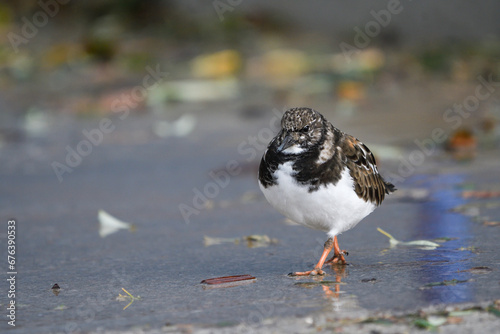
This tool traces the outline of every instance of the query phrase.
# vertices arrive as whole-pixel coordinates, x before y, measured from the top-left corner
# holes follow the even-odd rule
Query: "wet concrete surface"
[[[492,205],[472,217],[456,211],[457,207],[473,203],[498,203],[498,199],[464,199],[461,192],[471,186],[481,189],[499,188],[498,149],[480,151],[474,161],[458,163],[441,152],[427,159],[424,164],[397,186],[402,195],[394,195],[355,228],[339,236],[340,247],[349,251],[348,266],[327,267],[324,277],[290,278],[287,273],[312,268],[319,258],[326,234],[303,227],[286,224],[283,217],[269,205],[259,191],[255,173],[263,149],[247,140],[269,126],[270,113],[257,120],[246,120],[239,116],[225,113],[217,117],[212,114],[197,114],[198,122],[194,132],[185,137],[157,138],[151,130],[157,119],[153,116],[131,117],[117,127],[76,167],[59,182],[50,164],[54,161],[64,162],[66,144],[75,147],[83,138],[81,130],[94,128],[100,119],[51,118],[47,134],[3,143],[0,153],[0,216],[4,221],[13,218],[17,221],[17,296],[16,330],[23,333],[158,329],[180,324],[206,324],[220,326],[239,324],[258,326],[264,319],[301,316],[316,314],[348,316],[368,311],[409,311],[433,305],[488,301],[500,298],[500,260],[497,249],[500,226],[485,226],[484,221],[500,221],[500,206]],[[212,181],[209,171],[222,172],[232,160],[237,161],[238,170],[226,186],[213,188],[214,195],[204,207],[196,209],[192,199]],[[97,214],[100,209],[136,226],[135,232],[121,230],[105,238],[99,238]],[[245,242],[205,246],[203,236],[229,238],[257,234],[277,239],[279,243],[251,249]],[[257,278],[255,282],[235,287],[208,289],[199,282],[208,278],[249,273]],[[410,247],[390,247],[388,238],[376,231],[379,226],[401,241],[451,238],[432,250]],[[383,174],[396,171],[399,163],[397,158],[382,160],[380,169]],[[139,298],[123,311],[128,302],[117,299],[123,288]],[[180,203],[192,207],[198,212],[184,219],[179,208]],[[424,199],[403,195],[416,189],[424,190]],[[2,253],[6,251],[6,232],[1,232]],[[62,288],[57,296],[50,289],[55,282]],[[456,284],[437,286],[430,284],[453,280]],[[5,310],[7,302],[2,291],[1,309]],[[8,291],[7,283],[2,279],[1,290]],[[470,270],[477,267],[488,267],[483,270]],[[2,321],[2,328],[11,327]]]

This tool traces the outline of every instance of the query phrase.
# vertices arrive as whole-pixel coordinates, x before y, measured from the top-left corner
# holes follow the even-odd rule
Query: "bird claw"
[[[343,255],[348,256],[349,253],[347,251],[343,250],[342,250],[337,254],[335,254],[332,258],[325,262],[325,264],[338,264],[347,265],[347,263]]]

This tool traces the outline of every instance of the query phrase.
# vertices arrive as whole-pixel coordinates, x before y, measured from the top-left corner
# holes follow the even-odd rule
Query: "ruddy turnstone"
[[[281,121],[281,130],[268,146],[262,158],[259,169],[259,185],[266,198],[273,207],[290,219],[305,226],[327,232],[329,237],[324,246],[323,254],[313,270],[293,273],[292,275],[323,275],[322,267],[326,263],[346,264],[344,256],[348,252],[340,250],[337,239],[339,234],[352,228],[381,204],[387,194],[395,191],[394,185],[384,180],[377,170],[375,159],[369,148],[356,138],[337,129],[321,113],[309,108],[292,108],[285,112]],[[328,255],[333,248],[334,256],[325,262]]]

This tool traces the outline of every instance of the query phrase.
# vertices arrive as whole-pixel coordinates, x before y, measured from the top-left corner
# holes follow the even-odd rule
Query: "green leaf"
[[[420,318],[422,319],[417,319],[412,323],[417,327],[423,329],[431,330],[435,330],[436,328],[435,326],[430,323],[430,322],[425,319]]]
[[[488,312],[493,314],[498,317],[500,317],[500,310],[497,308],[493,306],[489,306],[487,309]]]

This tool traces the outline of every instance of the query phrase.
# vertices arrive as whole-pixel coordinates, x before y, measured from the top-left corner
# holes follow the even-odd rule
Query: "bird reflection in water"
[[[329,285],[322,285],[323,290],[327,298],[334,298],[338,299],[340,295],[340,287],[342,283],[341,279],[347,276],[346,267],[344,266],[338,265],[334,265],[332,266],[335,276],[335,282],[336,282],[333,287],[333,292]]]
[[[340,285],[344,284],[341,279],[347,276],[346,265],[332,265],[333,273],[335,276],[335,280],[332,280],[327,276],[322,275],[312,276],[313,281],[305,282],[298,282],[294,284],[299,287],[308,288],[314,288],[318,286],[321,286],[327,298],[339,298],[340,294],[341,294]]]

